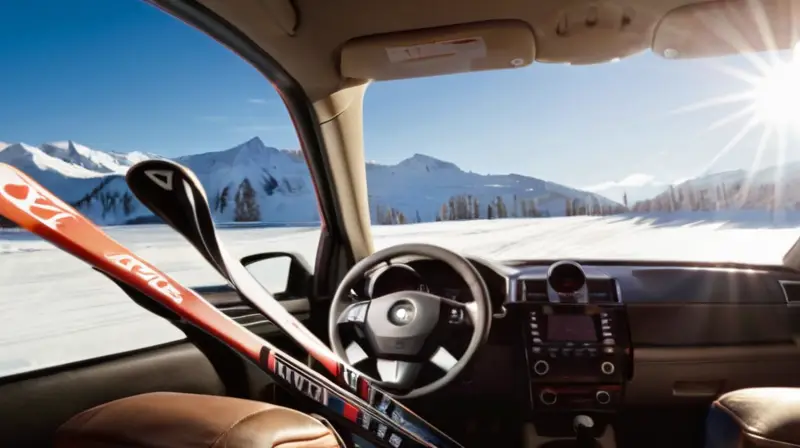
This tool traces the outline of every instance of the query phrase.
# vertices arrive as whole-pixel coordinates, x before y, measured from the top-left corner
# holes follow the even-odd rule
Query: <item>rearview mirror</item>
[[[242,257],[241,262],[260,284],[277,299],[307,298],[309,295],[311,283],[313,277],[310,267],[302,255],[289,252],[267,252]]]

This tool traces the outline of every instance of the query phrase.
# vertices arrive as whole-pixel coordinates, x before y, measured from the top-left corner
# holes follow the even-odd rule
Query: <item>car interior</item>
[[[541,447],[800,447],[800,352],[794,330],[800,326],[800,243],[787,253],[783,265],[769,266],[582,260],[518,260],[501,262],[462,255],[469,265],[467,276],[446,259],[412,247],[398,248],[397,255],[353,276],[351,269],[374,252],[366,187],[362,100],[369,83],[486,70],[510,69],[539,63],[600,64],[648,50],[672,60],[791,48],[800,31],[800,3],[794,0],[480,1],[252,0],[152,0],[152,4],[216,39],[258,69],[280,93],[294,122],[316,188],[323,227],[313,270],[298,254],[264,251],[241,260],[245,265],[269,258],[284,258],[291,264],[287,289],[275,298],[301,322],[367,375],[383,378],[386,373],[368,359],[353,360],[344,342],[354,334],[335,324],[344,281],[360,300],[378,299],[403,291],[423,291],[466,304],[487,298],[490,312],[477,350],[471,351],[471,331],[451,331],[446,348],[457,358],[470,355],[465,368],[442,383],[444,366],[422,367],[412,389],[439,382],[440,386],[401,401],[464,446]],[[277,387],[269,377],[220,342],[190,326],[177,324],[188,338],[159,346],[0,378],[0,447],[210,446],[353,447],[353,436],[296,395]],[[299,360],[315,366],[302,349],[231,288],[225,285],[196,288],[197,292],[232,319]],[[771,29],[772,39],[763,39],[763,28]]]

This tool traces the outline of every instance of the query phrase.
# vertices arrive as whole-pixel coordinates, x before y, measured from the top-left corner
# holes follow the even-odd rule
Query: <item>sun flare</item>
[[[791,62],[779,62],[769,67],[766,72],[755,84],[753,92],[756,118],[763,123],[768,125],[800,127],[800,44],[796,44],[794,48]]]
[[[783,164],[787,161],[788,139],[789,134],[800,134],[800,41],[794,45],[790,55],[786,60],[779,57],[777,52],[761,55],[749,53],[743,48],[741,53],[752,65],[755,70],[751,71],[712,63],[712,67],[747,84],[746,88],[720,96],[712,97],[678,109],[673,112],[683,113],[722,106],[727,106],[728,112],[708,126],[707,131],[713,131],[726,127],[726,132],[735,129],[728,141],[696,175],[699,176],[707,174],[713,170],[717,162],[745,141],[751,133],[760,131],[761,135],[754,150],[753,161],[743,188],[745,192],[749,190],[753,175],[761,166],[765,153],[776,151],[776,184],[783,178]]]

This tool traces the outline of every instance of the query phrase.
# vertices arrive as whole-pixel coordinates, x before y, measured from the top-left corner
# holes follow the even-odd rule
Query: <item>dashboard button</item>
[[[459,308],[451,308],[449,314],[448,319],[448,323],[456,325],[461,324],[465,322],[465,314],[463,309]]]
[[[615,345],[615,340],[612,338],[607,338],[603,340],[603,345],[611,346]]]
[[[606,391],[602,390],[596,392],[595,398],[598,403],[604,405],[610,403],[611,399],[611,398],[610,394]]]
[[[615,371],[615,367],[613,363],[606,361],[601,364],[601,370],[603,374],[609,375],[613,374]]]
[[[549,406],[555,404],[557,400],[557,394],[554,390],[546,389],[540,392],[539,397],[540,401],[544,404]]]
[[[542,360],[537,360],[533,367],[534,372],[538,375],[542,376],[546,375],[549,371],[550,367],[548,363],[546,361]]]

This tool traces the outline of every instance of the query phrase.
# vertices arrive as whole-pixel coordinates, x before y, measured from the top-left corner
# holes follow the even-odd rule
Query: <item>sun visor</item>
[[[340,68],[343,77],[378,81],[414,78],[486,70],[523,67],[532,63],[535,57],[535,40],[532,31],[526,23],[518,21],[495,21],[438,28],[369,36],[351,40],[345,43],[341,52]]]
[[[666,14],[655,31],[652,48],[659,55],[669,58],[695,58],[721,56],[740,53],[790,49],[797,42],[800,31],[800,2],[793,0],[739,0],[737,1],[719,1],[690,5],[678,8]]]

